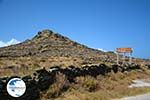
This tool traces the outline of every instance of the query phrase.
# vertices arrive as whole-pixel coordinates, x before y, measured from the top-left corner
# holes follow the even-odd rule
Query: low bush
[[[84,77],[77,77],[76,80],[77,84],[79,84],[79,86],[90,92],[91,92],[96,90],[98,86],[98,81],[94,78],[90,76],[86,76]]]
[[[69,83],[65,75],[61,73],[59,73],[56,75],[56,79],[55,83],[50,86],[48,90],[42,93],[41,97],[43,98],[50,99],[51,98],[55,98],[59,96],[59,94],[60,96],[62,92],[67,90],[69,87]]]

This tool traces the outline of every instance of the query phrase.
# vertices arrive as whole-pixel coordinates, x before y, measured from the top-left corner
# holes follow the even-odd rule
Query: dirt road
[[[150,93],[146,93],[148,94],[145,94],[134,96],[122,98],[121,100],[150,100]]]

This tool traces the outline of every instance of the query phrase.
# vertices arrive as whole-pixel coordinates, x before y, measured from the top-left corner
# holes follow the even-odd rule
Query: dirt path
[[[127,97],[120,99],[121,100],[150,100],[150,93],[146,93],[148,94],[144,94],[135,96]]]
[[[137,87],[135,88],[148,87],[149,89],[150,85],[150,80],[148,79],[149,80],[145,79],[136,79],[138,80],[133,80],[133,83],[128,87],[130,88],[134,88]],[[118,99],[119,100],[150,100],[150,93],[145,93],[147,94],[136,95],[138,96],[133,96],[125,97],[121,99]],[[116,100],[117,100],[117,99],[116,99]]]

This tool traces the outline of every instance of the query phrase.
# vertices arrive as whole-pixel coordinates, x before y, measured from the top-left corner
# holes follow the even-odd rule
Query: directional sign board
[[[132,53],[133,52],[132,48],[118,48],[115,50],[119,53]]]

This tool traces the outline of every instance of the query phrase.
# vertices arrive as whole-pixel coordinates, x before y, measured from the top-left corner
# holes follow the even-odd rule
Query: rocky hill
[[[115,56],[115,54],[111,53],[106,53],[99,50],[93,49],[86,46],[78,43],[66,37],[54,32],[50,30],[44,30],[42,31],[37,33],[37,35],[33,37],[33,38],[29,40],[29,39],[19,44],[14,45],[6,47],[0,48],[0,59],[11,58],[9,59],[25,58],[31,58],[37,59],[41,58],[42,59],[44,58],[46,61],[51,58],[57,60],[55,61],[51,61],[52,63],[56,62],[56,65],[58,62],[62,62],[69,61],[70,65],[77,61],[77,63],[86,64],[90,63],[91,64],[96,63],[101,61],[114,62]],[[36,62],[40,62],[42,61],[38,61]],[[112,59],[109,59],[110,58]]]
[[[98,57],[103,54],[104,54],[103,52],[89,48],[85,46],[73,41],[68,38],[61,35],[50,30],[43,30],[42,32],[38,32],[38,34],[30,40],[26,40],[25,42],[15,45],[10,46],[8,47],[0,48],[0,57],[13,57],[36,56],[49,56],[66,57],[70,56],[73,57],[84,57],[82,58],[89,57]]]
[[[66,37],[54,32],[50,30],[44,30],[42,31],[37,33],[37,35],[33,37],[33,38],[29,40],[29,39],[21,43],[14,45],[13,45],[6,47],[0,48],[0,71],[4,73],[5,71],[7,76],[9,72],[10,73],[14,73],[18,74],[17,71],[20,72],[27,70],[31,70],[29,71],[23,72],[25,73],[29,72],[32,70],[34,71],[35,69],[40,67],[41,66],[47,68],[54,66],[61,66],[65,67],[73,65],[77,67],[81,67],[85,65],[91,65],[96,64],[96,65],[101,63],[114,64],[116,63],[116,54],[112,52],[104,52],[99,50],[93,49],[81,44],[74,41]],[[133,59],[134,62],[145,63],[145,62],[149,62],[149,60]],[[23,71],[19,71],[22,70],[24,70]]]

